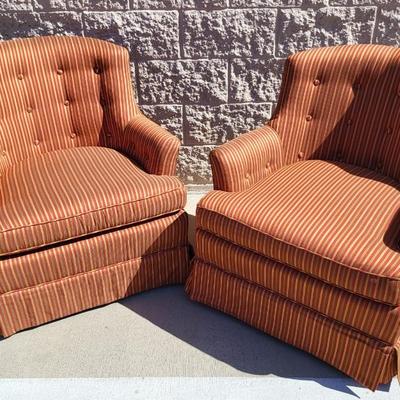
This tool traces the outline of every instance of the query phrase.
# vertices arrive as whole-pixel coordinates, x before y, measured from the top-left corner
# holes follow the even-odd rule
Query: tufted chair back
[[[400,49],[381,45],[346,45],[342,46],[313,49],[295,54],[289,57],[286,63],[279,102],[273,117],[269,123],[280,135],[288,163],[304,159],[315,159],[336,160],[376,170],[395,179],[400,179]]]
[[[0,43],[0,175],[10,165],[19,161],[45,152],[72,147],[101,145],[118,148],[126,124],[138,111],[133,99],[128,52],[123,48],[110,43],[90,38],[74,37],[39,37],[27,39],[19,39]]]

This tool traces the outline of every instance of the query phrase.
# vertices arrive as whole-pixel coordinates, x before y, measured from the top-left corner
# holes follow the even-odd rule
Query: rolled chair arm
[[[143,115],[139,114],[129,121],[124,130],[124,141],[123,150],[148,173],[159,175],[176,175],[177,160],[180,144],[179,139],[160,126]]]
[[[275,130],[269,126],[265,126],[242,135],[227,143],[213,150],[210,154],[210,159],[213,176],[214,189],[233,192],[247,189],[252,185],[272,172],[280,168],[283,164],[283,154],[281,142],[279,137]]]

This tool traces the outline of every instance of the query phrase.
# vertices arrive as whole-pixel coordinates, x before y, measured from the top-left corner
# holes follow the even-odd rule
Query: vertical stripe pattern
[[[196,231],[196,254],[199,259],[230,274],[263,287],[296,302],[304,305],[332,319],[385,342],[389,345],[394,345],[400,338],[400,307],[374,302],[341,289],[298,271],[280,262],[275,261],[248,250],[201,230]]]
[[[400,149],[400,117],[398,111],[400,104],[400,49],[391,46],[363,44],[319,48],[297,53],[289,57],[286,64],[278,106],[269,124],[279,135],[282,141],[286,164],[308,158],[340,161],[375,170],[396,179],[400,179],[400,160],[398,156]]]
[[[7,167],[19,161],[54,150],[97,145],[115,148],[142,164],[148,173],[172,175],[175,173],[179,143],[178,139],[142,115],[134,101],[128,52],[125,48],[98,39],[77,37],[51,36],[0,42],[0,177]]]
[[[186,202],[186,191],[180,180],[173,176],[158,176],[148,174],[136,166],[127,158],[115,150],[98,146],[93,146],[54,151],[22,161],[8,168],[2,179],[0,198],[0,255],[12,254],[79,237],[92,233],[143,221],[182,209]]]
[[[125,128],[123,143],[123,151],[128,153],[132,159],[139,163],[144,170],[150,174],[163,175],[175,175],[176,171],[176,166],[180,143],[178,138],[177,138],[155,123],[144,116],[140,114],[131,120]]]
[[[0,259],[0,334],[5,337],[27,328],[35,326],[100,305],[105,304],[142,291],[165,285],[183,283],[188,273],[187,215],[183,210],[176,214],[141,224],[99,235],[16,257]]]
[[[184,282],[188,271],[187,217],[183,209],[186,202],[186,192],[181,182],[175,177],[179,140],[141,114],[134,100],[128,51],[114,44],[90,38],[53,36],[0,42],[0,332],[3,336],[158,286]]]
[[[124,229],[119,229],[69,242],[59,246],[48,247],[39,251],[35,251],[12,257],[4,258],[0,261],[0,295],[30,287],[63,279],[110,265],[114,265],[166,250],[187,246],[187,215],[183,210],[171,215],[162,218],[158,218],[144,223],[130,225]]]
[[[397,221],[400,204],[400,191],[397,183],[374,172],[359,167],[316,160],[311,160],[292,164],[281,169],[245,191],[232,193],[219,191],[212,192],[202,199],[197,209],[197,227],[297,269],[329,283],[374,300],[400,306],[400,253],[397,246],[400,227]]]
[[[381,45],[347,45],[312,49],[292,55],[286,62],[279,101],[273,116],[266,126],[241,136],[213,151],[210,156],[215,190],[203,198],[198,206],[196,220],[196,242],[197,254],[187,285],[187,290],[191,298],[231,314],[258,328],[319,357],[372,389],[389,380],[396,374],[400,357],[400,247],[400,185],[400,116],[400,49]]]
[[[320,315],[305,307],[273,293],[261,287],[244,281],[195,259],[193,268],[186,285],[186,289],[191,299],[198,301],[232,315],[245,322],[284,341],[314,355],[351,376],[357,381],[373,390],[381,383],[388,383],[396,372],[396,352],[394,348],[374,339],[357,332]]]
[[[55,36],[5,41],[0,44],[0,152],[3,158],[2,165],[10,165],[18,161],[54,150],[81,146],[106,145],[112,147],[119,145],[125,125],[139,112],[134,102],[130,75],[128,51],[121,47],[97,39]]]
[[[51,282],[42,284],[16,291],[10,292],[0,296],[0,332],[5,337],[24,329],[32,327],[70,315],[90,308],[109,303],[140,292],[165,285],[180,284],[184,282],[187,274],[188,254],[186,246],[152,254],[119,263]]]
[[[210,154],[210,158],[213,175],[214,190],[233,191],[241,191],[247,189],[253,184],[259,180],[267,176],[282,166],[283,160],[282,148],[280,139],[274,130],[268,126],[260,128],[239,137],[214,150]]]

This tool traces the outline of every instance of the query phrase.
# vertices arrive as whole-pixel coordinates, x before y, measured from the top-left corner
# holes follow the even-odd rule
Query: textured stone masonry
[[[270,117],[277,102],[284,60],[291,53],[312,47],[354,43],[381,43],[396,46],[400,45],[400,0],[6,0],[0,0],[0,40],[29,36],[61,34],[92,36],[112,41],[128,48],[131,54],[132,74],[137,99],[144,113],[174,133],[183,142],[179,165],[179,174],[189,183],[209,183],[211,179],[208,156],[212,148],[262,124]]]

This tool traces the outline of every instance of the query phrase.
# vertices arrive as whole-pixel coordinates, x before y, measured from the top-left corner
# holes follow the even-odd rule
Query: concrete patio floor
[[[391,384],[382,386],[374,393],[360,386],[333,368],[311,356],[279,341],[228,316],[188,300],[181,285],[157,289],[19,333],[7,339],[0,340],[0,400],[29,399],[172,399],[226,399],[345,399],[360,398],[383,399],[400,399],[400,390],[397,381],[393,380]],[[200,191],[190,190],[188,212],[193,216],[197,200],[205,193]]]

